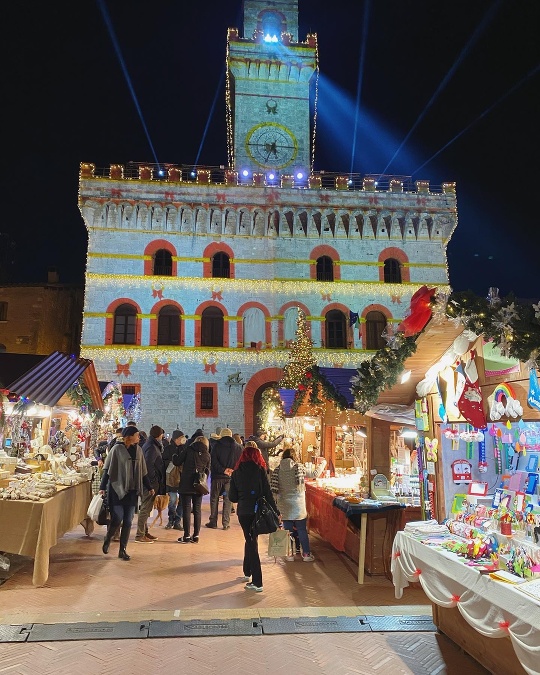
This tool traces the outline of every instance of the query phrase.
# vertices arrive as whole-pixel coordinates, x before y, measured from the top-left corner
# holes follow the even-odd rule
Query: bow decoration
[[[426,458],[428,461],[437,462],[437,457],[438,439],[434,438],[435,439],[430,439],[427,437],[425,437],[424,441],[427,452],[426,454]]]
[[[215,374],[217,371],[217,361],[211,362],[213,363],[208,363],[206,357],[203,361],[204,368],[204,372],[207,373]]]
[[[121,364],[116,358],[116,367],[115,374],[120,375],[122,375],[126,377],[130,377],[131,375],[130,366],[132,362],[133,358],[130,358],[127,363]]]
[[[155,298],[159,298],[160,300],[163,298],[163,294],[164,286],[163,284],[152,284],[152,297]]]
[[[155,359],[154,362],[156,367],[155,369],[155,373],[158,374],[171,375],[169,367],[170,361],[168,361],[164,363],[159,363],[157,359]]]

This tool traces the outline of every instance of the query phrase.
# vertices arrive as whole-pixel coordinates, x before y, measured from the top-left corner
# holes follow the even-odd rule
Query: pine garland
[[[94,408],[91,394],[84,381],[77,381],[67,390],[66,394],[72,403],[78,408],[79,412],[88,413],[94,413]]]

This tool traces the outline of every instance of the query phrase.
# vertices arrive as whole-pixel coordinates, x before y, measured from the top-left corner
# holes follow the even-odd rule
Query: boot
[[[106,554],[110,551],[109,550],[111,540],[107,537],[105,537],[102,548],[103,553]]]
[[[118,557],[123,560],[128,561],[130,560],[130,556],[127,553],[125,548],[121,547],[119,551]]]

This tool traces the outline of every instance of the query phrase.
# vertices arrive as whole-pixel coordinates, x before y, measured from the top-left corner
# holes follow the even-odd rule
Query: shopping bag
[[[282,556],[286,556],[289,554],[290,542],[290,531],[283,529],[279,529],[269,534],[268,555],[276,557]]]
[[[98,494],[93,496],[87,511],[87,517],[94,521],[97,521],[103,503],[103,499],[102,495]]]
[[[166,485],[169,487],[178,488],[181,475],[181,467],[176,465],[171,461],[170,461],[166,471]]]

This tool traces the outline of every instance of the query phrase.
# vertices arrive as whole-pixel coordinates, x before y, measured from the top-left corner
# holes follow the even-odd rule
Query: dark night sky
[[[457,181],[459,224],[448,249],[452,288],[485,294],[489,285],[530,298],[540,295],[537,271],[540,248],[539,196],[539,123],[540,3],[536,0],[457,0],[453,2],[372,0],[367,23],[363,0],[300,0],[300,39],[310,31],[318,33],[321,70],[316,170],[350,171],[358,81],[362,81],[354,172],[381,173],[420,115],[421,121],[386,172],[430,180],[434,186],[446,181]],[[4,211],[0,232],[9,234],[15,244],[13,256],[5,256],[5,237],[1,239],[0,263],[13,258],[10,281],[44,281],[48,266],[58,267],[63,282],[83,282],[87,235],[77,207],[78,171],[81,160],[103,167],[132,160],[166,163],[219,165],[226,163],[224,73],[227,26],[241,26],[241,1],[131,0],[60,1],[55,3],[11,3],[6,7],[4,117]],[[108,30],[102,9],[109,15],[125,65],[125,74]],[[420,166],[469,126],[468,130],[416,173]],[[364,63],[359,79],[361,46],[366,35]],[[130,88],[136,96],[148,135],[139,116]]]

